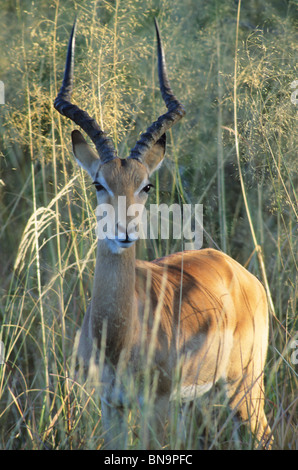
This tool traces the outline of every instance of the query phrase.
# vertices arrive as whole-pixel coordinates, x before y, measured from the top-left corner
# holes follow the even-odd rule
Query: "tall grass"
[[[270,342],[266,371],[266,410],[275,438],[275,449],[297,449],[296,433],[297,375],[293,358],[294,340],[297,336],[297,108],[291,101],[291,84],[297,77],[297,19],[294,2],[266,1],[242,3],[237,22],[237,4],[227,1],[108,1],[87,0],[77,2],[15,1],[2,3],[0,79],[5,83],[6,105],[0,105],[0,185],[1,321],[0,338],[5,346],[5,364],[0,365],[0,449],[43,449],[102,448],[103,436],[99,391],[77,371],[74,351],[83,314],[90,299],[95,259],[95,196],[88,177],[78,169],[71,154],[70,133],[73,125],[54,111],[52,104],[61,82],[68,37],[74,16],[78,13],[74,100],[87,109],[111,135],[121,157],[126,155],[141,133],[164,109],[158,89],[153,17],[158,16],[164,42],[172,87],[186,107],[188,116],[168,134],[167,161],[156,176],[156,191],[150,202],[191,202],[204,204],[204,245],[222,249],[238,260],[265,283],[272,302],[270,317]],[[167,432],[168,449],[252,448],[252,437],[243,429],[239,432],[220,390],[214,389],[212,394],[181,407],[175,402]],[[128,449],[141,448],[150,407],[141,413],[140,426],[136,426],[137,406],[125,411],[128,425]],[[157,240],[137,247],[139,257],[150,259],[181,249],[174,241]]]

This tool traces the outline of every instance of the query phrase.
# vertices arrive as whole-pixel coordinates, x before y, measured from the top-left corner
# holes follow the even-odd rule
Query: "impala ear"
[[[163,160],[165,155],[166,145],[166,134],[164,133],[160,138],[153,146],[144,157],[143,162],[147,167],[149,171],[149,175],[150,175],[159,168]]]
[[[100,163],[100,159],[96,151],[91,148],[88,144],[83,136],[80,131],[74,130],[71,135],[72,139],[73,151],[75,157],[78,163],[82,168],[88,172],[91,178],[95,179],[96,174]]]

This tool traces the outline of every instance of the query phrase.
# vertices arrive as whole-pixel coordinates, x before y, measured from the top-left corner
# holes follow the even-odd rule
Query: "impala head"
[[[96,150],[90,147],[80,131],[75,129],[72,133],[73,152],[79,165],[87,171],[91,177],[97,192],[98,204],[109,204],[115,208],[115,220],[120,221],[117,213],[119,196],[125,196],[125,211],[133,204],[138,204],[143,207],[147,199],[149,191],[152,185],[149,180],[150,175],[158,168],[164,158],[166,143],[166,136],[165,132],[183,117],[185,113],[183,106],[175,97],[170,87],[167,75],[165,60],[158,26],[155,20],[155,24],[157,37],[158,65],[160,88],[163,99],[168,109],[167,113],[159,117],[141,136],[127,158],[123,159],[118,158],[111,140],[101,129],[95,120],[90,117],[87,113],[71,103],[71,98],[73,82],[76,21],[74,22],[69,42],[63,83],[54,103],[55,108],[63,115],[71,119],[88,135],[95,145]],[[115,253],[120,253],[131,246],[137,239],[132,221],[132,217],[126,212],[126,223],[116,222],[114,236],[106,239],[109,249]]]

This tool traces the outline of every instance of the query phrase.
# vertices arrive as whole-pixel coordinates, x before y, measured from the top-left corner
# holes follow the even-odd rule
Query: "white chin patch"
[[[119,254],[123,253],[126,249],[133,245],[134,241],[133,241],[130,243],[122,243],[119,241],[115,239],[107,239],[105,240],[108,245],[109,250],[114,254]]]

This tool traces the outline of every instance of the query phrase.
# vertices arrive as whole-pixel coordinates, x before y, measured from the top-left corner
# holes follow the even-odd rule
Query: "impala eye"
[[[96,191],[100,191],[104,189],[105,189],[101,184],[97,182],[93,182],[94,185],[96,189]]]
[[[151,184],[146,185],[142,190],[147,193],[149,192],[152,187],[154,187],[153,184],[149,183]]]

